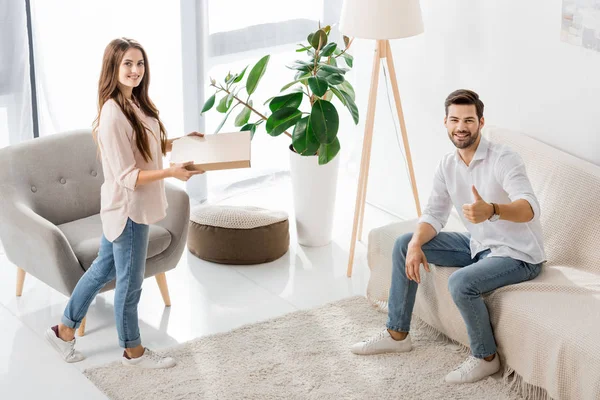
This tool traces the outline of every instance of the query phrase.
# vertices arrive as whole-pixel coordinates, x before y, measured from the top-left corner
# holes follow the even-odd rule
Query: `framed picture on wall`
[[[600,52],[600,0],[563,0],[562,7],[561,40],[565,42],[599,52]]]

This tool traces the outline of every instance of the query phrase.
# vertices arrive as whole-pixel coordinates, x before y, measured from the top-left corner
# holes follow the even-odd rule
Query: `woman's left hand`
[[[204,134],[199,132],[194,132],[196,131],[192,132],[186,135],[187,136],[196,137],[200,137],[200,138],[204,137]]]

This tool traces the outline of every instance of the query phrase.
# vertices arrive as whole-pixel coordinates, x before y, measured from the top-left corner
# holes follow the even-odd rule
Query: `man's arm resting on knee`
[[[430,224],[426,222],[419,222],[411,240],[408,246],[416,246],[421,247],[428,242],[434,238],[438,234],[435,228]]]

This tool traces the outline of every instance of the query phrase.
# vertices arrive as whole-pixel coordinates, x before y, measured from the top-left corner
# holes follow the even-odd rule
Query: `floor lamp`
[[[397,110],[410,177],[415,204],[419,217],[421,212],[411,156],[392,55],[389,40],[403,38],[417,35],[424,32],[419,0],[344,0],[341,16],[339,30],[344,34],[351,37],[376,40],[366,120],[356,201],[354,220],[348,265],[347,276],[351,278],[357,237],[362,237],[362,233],[372,142],[379,75],[382,59],[386,60],[388,66],[392,89]]]

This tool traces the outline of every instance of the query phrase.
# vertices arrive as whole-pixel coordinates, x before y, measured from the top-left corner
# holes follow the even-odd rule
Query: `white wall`
[[[485,105],[485,117],[488,124],[517,130],[600,166],[600,53],[560,42],[562,0],[421,0],[426,33],[413,38],[391,41],[421,202],[425,206],[431,187],[433,173],[441,155],[453,150],[443,125],[445,96],[457,88],[469,88],[479,93]],[[406,217],[416,216],[407,176],[394,131],[382,75],[380,82],[368,196],[368,201]],[[356,89],[358,106],[361,111],[361,126],[346,125],[342,146],[353,170],[358,170],[372,63],[373,41],[357,40],[353,46],[355,66],[350,78]]]

